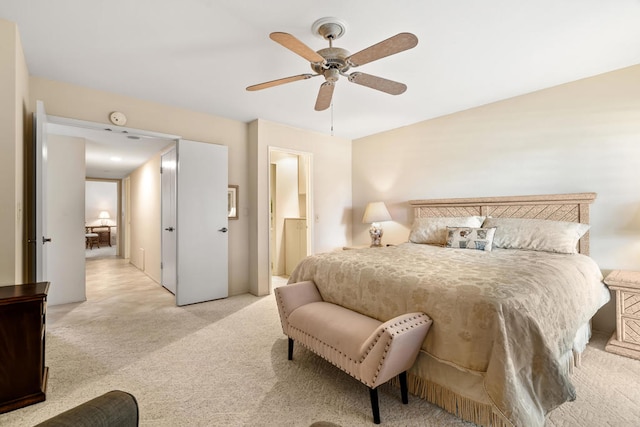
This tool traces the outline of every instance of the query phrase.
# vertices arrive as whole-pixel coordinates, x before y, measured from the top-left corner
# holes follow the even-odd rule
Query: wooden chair
[[[86,248],[93,249],[93,245],[95,244],[99,249],[100,247],[99,238],[99,234],[95,233],[87,233],[85,234],[86,244]]]

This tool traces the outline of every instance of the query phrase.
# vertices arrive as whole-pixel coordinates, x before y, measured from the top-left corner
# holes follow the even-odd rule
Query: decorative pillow
[[[480,227],[485,217],[481,216],[471,216],[467,217],[437,217],[415,218],[409,237],[409,241],[413,243],[428,244],[445,245],[447,240],[447,227]]]
[[[577,252],[577,246],[579,239],[589,230],[589,225],[585,224],[570,222],[535,219],[507,218],[495,218],[487,217],[482,227],[497,227],[494,239],[494,248],[517,249],[522,249],[572,254]]]
[[[496,231],[496,227],[488,228],[454,227],[448,227],[448,234],[446,246],[450,248],[471,249],[486,251],[491,251],[494,235]]]

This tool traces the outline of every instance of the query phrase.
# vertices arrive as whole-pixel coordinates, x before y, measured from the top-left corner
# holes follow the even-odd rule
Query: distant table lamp
[[[391,216],[384,203],[385,202],[371,202],[366,207],[362,222],[371,224],[369,231],[371,238],[371,247],[381,247],[381,239],[383,234],[383,230],[379,222],[392,220]]]
[[[107,220],[110,219],[110,215],[108,211],[101,211],[99,214],[99,219],[101,219],[101,224],[104,226],[108,225],[107,224]]]

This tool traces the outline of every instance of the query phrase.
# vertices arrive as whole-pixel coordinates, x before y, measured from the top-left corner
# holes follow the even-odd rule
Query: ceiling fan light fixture
[[[326,81],[332,83],[336,82],[339,78],[340,74],[339,70],[335,68],[331,68],[324,71],[324,76]]]

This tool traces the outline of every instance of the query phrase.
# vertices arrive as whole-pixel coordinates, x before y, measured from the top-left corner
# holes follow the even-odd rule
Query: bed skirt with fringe
[[[407,372],[408,388],[411,393],[427,401],[464,420],[486,427],[513,427],[513,424],[492,403],[484,388],[483,382],[484,376],[481,372],[464,371],[440,361],[421,351],[413,367]],[[585,349],[591,335],[590,323],[586,323],[577,333],[572,350],[567,352],[562,358],[567,373],[572,374],[575,367],[580,367],[581,354]],[[397,378],[392,383],[399,386]]]

